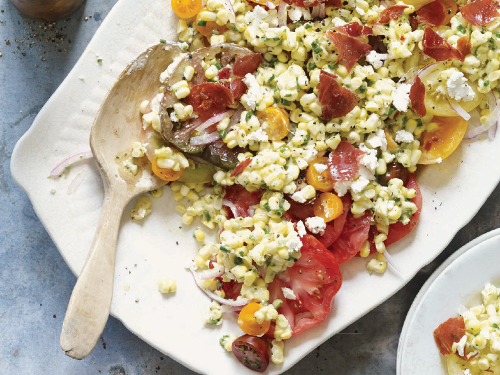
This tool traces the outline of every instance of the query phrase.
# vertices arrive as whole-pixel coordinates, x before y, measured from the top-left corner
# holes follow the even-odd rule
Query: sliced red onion
[[[468,121],[471,117],[471,115],[464,110],[456,100],[451,98],[447,97],[447,100],[454,112],[465,120]]]
[[[389,34],[389,30],[386,29],[386,27],[380,24],[374,24],[372,27],[372,29],[374,33],[374,35],[381,35],[388,36]]]
[[[230,110],[216,115],[210,118],[201,124],[196,128],[197,131],[201,133],[202,131],[215,124],[220,122],[221,121],[225,118],[231,116],[234,112],[234,110]]]
[[[221,0],[222,3],[224,7],[228,12],[229,13],[228,16],[229,21],[234,24],[236,23],[236,18],[234,9],[232,4],[230,0]]]
[[[490,138],[495,136],[497,124],[499,118],[500,112],[500,107],[498,107],[496,97],[491,91],[488,95],[489,102],[490,112],[487,119],[483,124],[477,125],[478,121],[476,119],[472,125],[470,121],[468,126],[474,126],[469,130],[467,131],[464,137],[466,139],[472,139],[487,132],[488,132]]]
[[[324,19],[326,15],[326,5],[325,3],[321,3],[319,6],[319,18]]]
[[[467,312],[470,310],[463,305],[460,305],[457,310],[458,314],[462,316]]]
[[[218,264],[214,264],[214,268],[212,269],[204,270],[197,273],[197,277],[198,276],[200,280],[207,280],[222,276],[224,274],[225,270],[224,266]]]
[[[492,141],[495,138],[497,130],[498,124],[498,122],[497,122],[491,127],[490,128],[488,132],[489,137]]]
[[[192,268],[191,271],[198,287],[208,296],[213,300],[221,304],[236,307],[244,306],[244,305],[248,304],[249,300],[247,298],[243,298],[238,300],[228,300],[223,298],[208,290],[207,290],[200,286],[200,281],[197,277],[196,273]]]
[[[67,189],[67,194],[70,195],[76,192],[76,191],[86,177],[86,170],[84,170],[78,174],[73,180],[70,184]]]
[[[54,167],[50,173],[51,178],[52,177],[58,177],[68,168],[74,163],[81,160],[87,159],[93,157],[92,151],[88,150],[90,151],[79,152],[71,155],[65,158]]]
[[[314,18],[318,18],[319,16],[320,11],[319,6],[320,5],[315,5],[317,6],[314,6],[311,13],[311,16],[314,20]]]
[[[191,159],[191,160],[200,164],[202,164],[209,165],[210,163],[202,158],[200,157],[188,154],[184,154],[187,159]]]
[[[287,22],[287,6],[288,4],[283,1],[280,1],[278,8],[278,24],[281,28],[282,27],[286,26]]]
[[[235,218],[239,217],[239,213],[237,208],[231,201],[224,199],[222,201],[222,205],[225,206],[227,206],[231,211],[234,217]]]
[[[481,125],[479,112],[477,108],[476,108],[470,112],[471,117],[469,121],[468,122],[468,127],[466,132],[464,136],[464,139],[471,139],[476,137],[479,135],[484,133],[485,131]]]
[[[440,62],[436,62],[428,65],[419,70],[417,74],[421,80],[431,73],[437,68],[439,64],[441,64]]]
[[[266,7],[269,9],[275,9],[276,7],[273,3],[268,0],[266,2]]]
[[[214,131],[216,132],[209,133],[205,133],[199,136],[193,137],[190,140],[190,144],[194,146],[205,145],[212,143],[217,140],[221,138],[218,131]]]
[[[244,110],[244,107],[240,105],[240,107],[239,105],[233,114],[232,113],[231,119],[228,126],[226,130],[226,132],[229,132],[232,128],[235,125],[239,123],[241,119],[241,115]]]

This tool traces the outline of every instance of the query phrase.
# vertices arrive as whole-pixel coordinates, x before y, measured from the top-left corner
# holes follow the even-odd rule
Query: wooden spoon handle
[[[91,352],[103,330],[107,321],[111,305],[113,289],[117,239],[122,212],[127,201],[122,194],[106,194],[98,226],[88,256],[72,293],[63,324],[60,339],[60,345],[67,355],[76,359],[83,359]]]

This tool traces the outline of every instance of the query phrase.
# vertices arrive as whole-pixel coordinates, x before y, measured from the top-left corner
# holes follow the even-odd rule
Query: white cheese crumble
[[[396,132],[396,134],[395,141],[399,143],[412,143],[414,140],[413,134],[405,130],[400,130]]]
[[[249,73],[247,73],[243,79],[243,83],[244,82],[248,88],[247,92],[241,97],[241,101],[247,109],[255,110],[257,104],[261,96],[260,86],[256,80],[255,76]],[[258,6],[255,8],[259,8]]]
[[[383,151],[387,151],[387,140],[385,136],[385,133],[383,129],[378,129],[376,133],[373,133],[369,135],[365,143],[371,147],[375,149],[375,148],[379,148]]]
[[[315,217],[306,218],[305,223],[307,227],[312,233],[317,234],[324,234],[324,232],[326,228],[326,224],[323,218],[315,216]]]
[[[324,164],[315,163],[314,166],[315,170],[320,174],[324,172],[327,168],[328,167]]]
[[[306,201],[306,200],[303,195],[303,190],[301,190],[296,192],[292,195],[292,199],[297,202],[300,203],[305,203]]]
[[[366,61],[370,63],[375,69],[378,69],[382,67],[384,63],[384,59],[385,61],[388,57],[388,54],[380,54],[373,50],[366,56]]]
[[[298,221],[296,225],[297,225],[297,231],[299,235],[299,236],[303,236],[307,234],[306,229],[303,222],[302,221]]]
[[[292,252],[299,251],[303,244],[302,243],[298,238],[294,239],[289,239],[291,240],[287,241],[286,246],[287,246],[289,250],[287,251]]]
[[[252,133],[248,134],[247,139],[248,141],[263,142],[267,142],[268,140],[268,136],[260,127],[257,131],[251,132]]]
[[[465,334],[460,340],[458,343],[453,343],[453,344],[452,348],[453,352],[457,353],[461,356],[463,357],[464,356],[464,352],[465,346],[467,342],[467,337]]]
[[[447,82],[448,93],[450,97],[458,101],[470,101],[474,99],[475,95],[474,91],[467,82],[467,78],[465,78],[463,73],[458,71],[453,73]]]
[[[411,85],[402,83],[397,85],[395,90],[393,90],[391,95],[393,100],[393,104],[396,109],[401,112],[405,112],[408,110],[408,106],[410,101],[409,96]]]
[[[283,294],[286,299],[295,300],[296,300],[296,295],[295,295],[293,290],[289,288],[285,287],[280,288],[282,289]]]

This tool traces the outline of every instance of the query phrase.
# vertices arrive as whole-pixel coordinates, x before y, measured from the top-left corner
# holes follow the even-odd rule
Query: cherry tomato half
[[[379,183],[384,186],[388,186],[389,181],[394,178],[402,179],[404,187],[408,181],[409,173],[407,169],[401,164],[397,162],[393,161],[387,165],[387,169],[386,173],[377,177]]]
[[[264,130],[268,137],[270,141],[278,141],[284,138],[289,133],[290,129],[290,124],[289,119],[287,113],[282,109],[273,107],[269,107],[262,111],[258,112],[257,116],[260,121],[268,123],[268,127]]]
[[[336,195],[332,193],[322,193],[314,202],[314,212],[315,216],[322,217],[326,222],[330,222],[340,216],[343,212],[343,203],[341,199]]]
[[[202,0],[171,0],[171,4],[172,8],[177,16],[181,18],[189,18],[193,17],[199,13],[201,9],[202,5]]]
[[[199,14],[204,11],[208,9],[202,8],[196,17],[196,21],[195,22],[196,28],[201,34],[207,38],[211,37],[213,33],[212,30],[215,30],[219,35],[224,33],[227,29],[228,28],[224,25],[220,26],[214,21],[203,21],[199,19]]]
[[[318,157],[310,163],[306,173],[306,179],[308,184],[313,186],[317,190],[324,192],[328,192],[332,190],[334,186],[334,182],[331,177],[329,169],[327,165],[328,157]],[[327,168],[320,173],[316,168],[315,164],[323,165]]]
[[[183,174],[184,170],[183,168],[178,171],[174,171],[173,169],[165,168],[160,168],[157,163],[157,157],[155,156],[152,162],[152,169],[154,174],[159,178],[166,181],[174,181],[176,180]]]
[[[258,303],[249,303],[243,308],[239,314],[238,319],[238,324],[241,329],[246,333],[250,335],[256,336],[264,334],[269,330],[271,322],[266,320],[259,324],[254,317],[255,312],[261,309],[263,306]]]
[[[264,338],[248,335],[244,335],[235,340],[232,345],[232,351],[235,356],[243,365],[252,370],[259,372],[264,372],[267,368],[269,364],[271,350],[268,341]]]

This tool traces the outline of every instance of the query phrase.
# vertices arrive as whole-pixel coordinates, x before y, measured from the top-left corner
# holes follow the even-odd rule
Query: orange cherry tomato
[[[343,204],[341,199],[335,194],[326,192],[321,194],[314,202],[313,208],[315,216],[321,217],[326,221],[324,222],[329,222],[339,217],[343,212]]]
[[[239,314],[238,319],[238,324],[241,329],[246,333],[250,335],[257,336],[265,334],[269,330],[271,322],[269,321],[263,321],[262,324],[259,324],[254,317],[255,312],[261,309],[263,306],[258,303],[249,303],[244,307]]]
[[[308,184],[312,186],[317,190],[324,192],[328,192],[332,190],[334,186],[334,182],[331,177],[330,172],[327,166],[328,157],[318,157],[310,163],[306,173],[306,180]],[[323,165],[327,167],[323,172],[319,173],[315,167],[315,164],[319,164]]]
[[[434,164],[439,162],[449,156],[458,146],[466,133],[468,122],[462,118],[457,116],[453,117],[446,117],[434,116],[431,122],[437,123],[438,127],[436,130],[423,133],[420,149],[422,153],[419,164]]]
[[[221,25],[223,26],[218,25],[215,21],[201,21],[199,18],[199,12],[196,17],[196,21],[195,22],[196,28],[201,34],[207,38],[211,37],[213,33],[212,30],[214,30],[219,34],[223,34],[227,29],[226,25]],[[201,8],[200,13],[208,9],[205,8]]]
[[[165,168],[160,168],[157,163],[157,157],[155,156],[152,162],[152,169],[154,174],[161,179],[167,181],[174,181],[178,179],[183,174],[184,170],[185,169],[181,169],[178,171],[174,171],[173,169]]]
[[[387,150],[390,151],[394,151],[398,149],[399,148],[393,137],[393,136],[389,130],[387,129],[385,129],[385,136],[387,143]]]
[[[262,122],[268,122],[268,127],[264,130],[268,137],[270,141],[278,141],[282,139],[287,136],[290,130],[290,124],[289,119],[287,113],[283,109],[272,107],[267,107],[264,111],[260,111],[257,115],[258,119]]]
[[[201,9],[202,5],[202,0],[171,0],[171,4],[172,8],[177,16],[181,18],[189,18],[193,17],[199,13]]]

